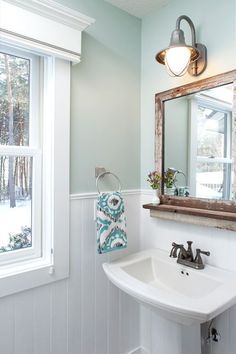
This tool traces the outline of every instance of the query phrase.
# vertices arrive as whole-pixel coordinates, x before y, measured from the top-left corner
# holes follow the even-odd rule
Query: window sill
[[[30,260],[18,262],[18,263],[1,266],[0,271],[0,279],[11,276],[14,276],[20,273],[24,273],[29,271],[33,271],[47,267],[47,268],[52,267],[52,266],[51,262],[41,259],[30,259]]]
[[[52,282],[60,280],[68,277],[69,275],[68,267],[61,268],[59,267],[58,269],[51,264],[48,260],[39,260],[38,260],[23,262],[13,265],[3,267],[0,271],[0,280],[1,284],[0,291],[0,297],[6,296],[18,292],[30,289],[36,287],[48,284]]]

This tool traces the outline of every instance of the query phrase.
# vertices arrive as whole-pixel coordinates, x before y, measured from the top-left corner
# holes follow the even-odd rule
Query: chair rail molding
[[[90,199],[96,199],[98,196],[98,192],[82,192],[80,193],[70,194],[70,200]],[[137,189],[132,189],[128,190],[122,190],[122,194],[125,196],[134,195],[141,195],[141,190]]]

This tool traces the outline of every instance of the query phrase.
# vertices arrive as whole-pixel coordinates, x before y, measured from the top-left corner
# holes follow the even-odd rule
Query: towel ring
[[[111,172],[107,171],[102,173],[96,178],[96,186],[99,194],[100,192],[100,191],[98,183],[100,178],[105,176],[106,174],[110,174],[116,179],[119,184],[119,188],[118,191],[121,192],[121,183],[119,178],[118,177],[118,176]]]

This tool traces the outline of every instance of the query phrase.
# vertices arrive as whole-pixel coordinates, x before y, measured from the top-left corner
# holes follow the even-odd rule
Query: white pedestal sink
[[[157,249],[151,249],[140,252],[110,263],[104,263],[103,268],[109,280],[119,288],[127,293],[144,305],[149,307],[160,315],[169,320],[186,325],[199,324],[210,320],[224,311],[236,303],[236,274],[206,265],[205,269],[201,270],[196,270],[176,263],[176,259],[170,258],[167,252]]]

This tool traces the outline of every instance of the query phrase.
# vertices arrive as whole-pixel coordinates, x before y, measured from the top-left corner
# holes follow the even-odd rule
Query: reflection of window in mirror
[[[232,96],[232,85],[225,85],[193,95],[190,99],[190,122],[189,126],[190,130],[189,176],[190,194],[199,198],[204,198],[232,200],[232,185],[233,181],[232,174]]]

